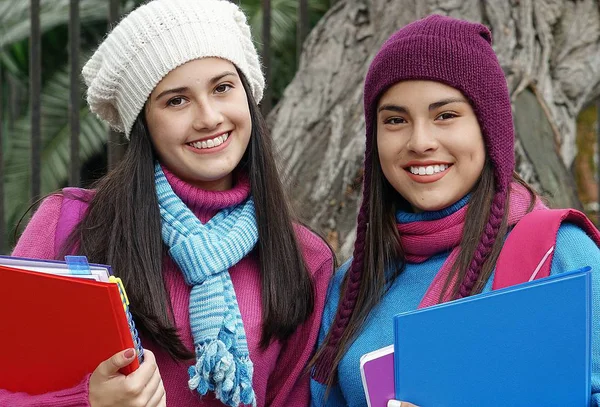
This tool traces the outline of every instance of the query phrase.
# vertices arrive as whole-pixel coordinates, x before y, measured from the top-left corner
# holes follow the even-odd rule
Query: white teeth
[[[412,174],[419,175],[431,175],[445,171],[449,166],[450,165],[445,164],[441,164],[443,165],[420,166],[411,166],[409,169]]]
[[[227,133],[220,136],[216,137],[212,139],[199,142],[200,141],[187,144],[197,149],[204,149],[213,148],[218,146],[224,143],[229,137],[230,133]]]

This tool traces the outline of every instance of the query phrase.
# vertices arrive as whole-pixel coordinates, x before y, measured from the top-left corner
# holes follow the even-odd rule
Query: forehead
[[[396,104],[404,106],[417,106],[424,105],[429,106],[429,104],[445,99],[454,98],[465,98],[460,91],[443,83],[432,81],[415,80],[413,81],[405,81],[399,82],[393,85],[385,91],[379,100],[378,106],[386,104]]]
[[[202,58],[189,61],[177,67],[169,72],[159,83],[156,87],[156,89],[169,86],[177,82],[193,82],[204,83],[226,72],[231,72],[237,75],[236,67],[230,61],[219,58],[212,57],[208,58]]]

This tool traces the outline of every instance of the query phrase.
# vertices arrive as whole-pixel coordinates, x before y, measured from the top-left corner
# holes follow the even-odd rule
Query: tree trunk
[[[390,34],[407,23],[431,13],[445,14],[486,24],[493,32],[495,49],[506,75],[515,113],[517,168],[523,177],[558,206],[581,207],[575,192],[575,185],[569,170],[576,154],[575,136],[577,116],[581,109],[600,95],[600,7],[597,0],[563,1],[559,0],[346,0],[337,2],[323,18],[307,38],[298,73],[269,117],[268,122],[285,166],[284,171],[290,182],[291,195],[298,204],[299,213],[317,230],[324,233],[342,261],[350,257],[354,240],[354,225],[360,196],[365,130],[362,105],[363,81],[369,64],[379,47]]]

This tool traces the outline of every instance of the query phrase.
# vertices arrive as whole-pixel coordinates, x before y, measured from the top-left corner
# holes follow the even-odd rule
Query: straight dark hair
[[[398,210],[412,211],[411,204],[397,192],[385,177],[381,168],[376,139],[376,122],[372,136],[371,169],[369,176],[371,182],[370,192],[367,198],[369,203],[368,222],[365,241],[364,265],[360,278],[360,284],[355,305],[345,330],[340,338],[333,361],[333,366],[325,382],[328,389],[336,382],[337,370],[340,362],[349,347],[355,340],[370,312],[381,300],[387,290],[404,269],[406,265],[406,259],[400,241],[400,237],[396,224],[396,214]],[[460,283],[464,277],[487,223],[495,190],[494,174],[491,162],[486,158],[482,173],[472,191],[466,217],[469,221],[465,223],[461,240],[461,250],[445,284],[440,299],[447,290],[451,290],[454,299],[460,288]],[[483,289],[493,270],[507,234],[507,210],[504,215],[499,232],[471,294],[479,293]],[[524,186],[530,192],[531,200],[527,212],[531,211],[535,202],[536,195],[529,185],[514,171],[513,180]],[[342,284],[339,307],[348,287],[348,274]],[[327,347],[321,346],[311,361],[312,367]],[[459,283],[451,288],[450,284],[455,275]],[[325,346],[329,341],[331,329],[323,343]]]
[[[62,255],[74,252],[86,255],[91,262],[110,264],[123,281],[128,291],[132,313],[140,330],[176,359],[192,359],[195,355],[184,346],[174,325],[172,307],[162,276],[162,259],[167,253],[161,238],[161,223],[154,179],[154,163],[156,158],[142,111],[133,125],[130,144],[124,157],[117,167],[97,182],[95,195],[91,198],[85,217],[71,233],[62,249]],[[313,285],[293,228],[291,207],[285,194],[273,154],[272,140],[245,78],[238,70],[247,97],[252,124],[250,143],[237,169],[248,173],[255,205],[259,237],[256,249],[260,267],[263,326],[260,345],[264,348],[274,339],[285,340],[311,315],[314,307]]]

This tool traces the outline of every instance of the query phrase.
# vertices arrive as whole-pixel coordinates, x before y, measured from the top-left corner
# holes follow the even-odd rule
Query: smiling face
[[[470,192],[479,178],[485,162],[485,146],[477,118],[471,106],[460,91],[441,83],[429,81],[405,81],[396,84],[386,91],[380,99],[377,109],[377,146],[382,170],[385,177],[398,193],[407,200],[415,211],[436,211],[452,205]]]
[[[162,164],[180,178],[206,190],[226,190],[232,187],[232,173],[242,158],[249,143],[252,125],[246,93],[236,69],[231,62],[217,58],[204,58],[190,61],[169,72],[153,90],[146,104],[145,112],[148,129],[155,150]]]

